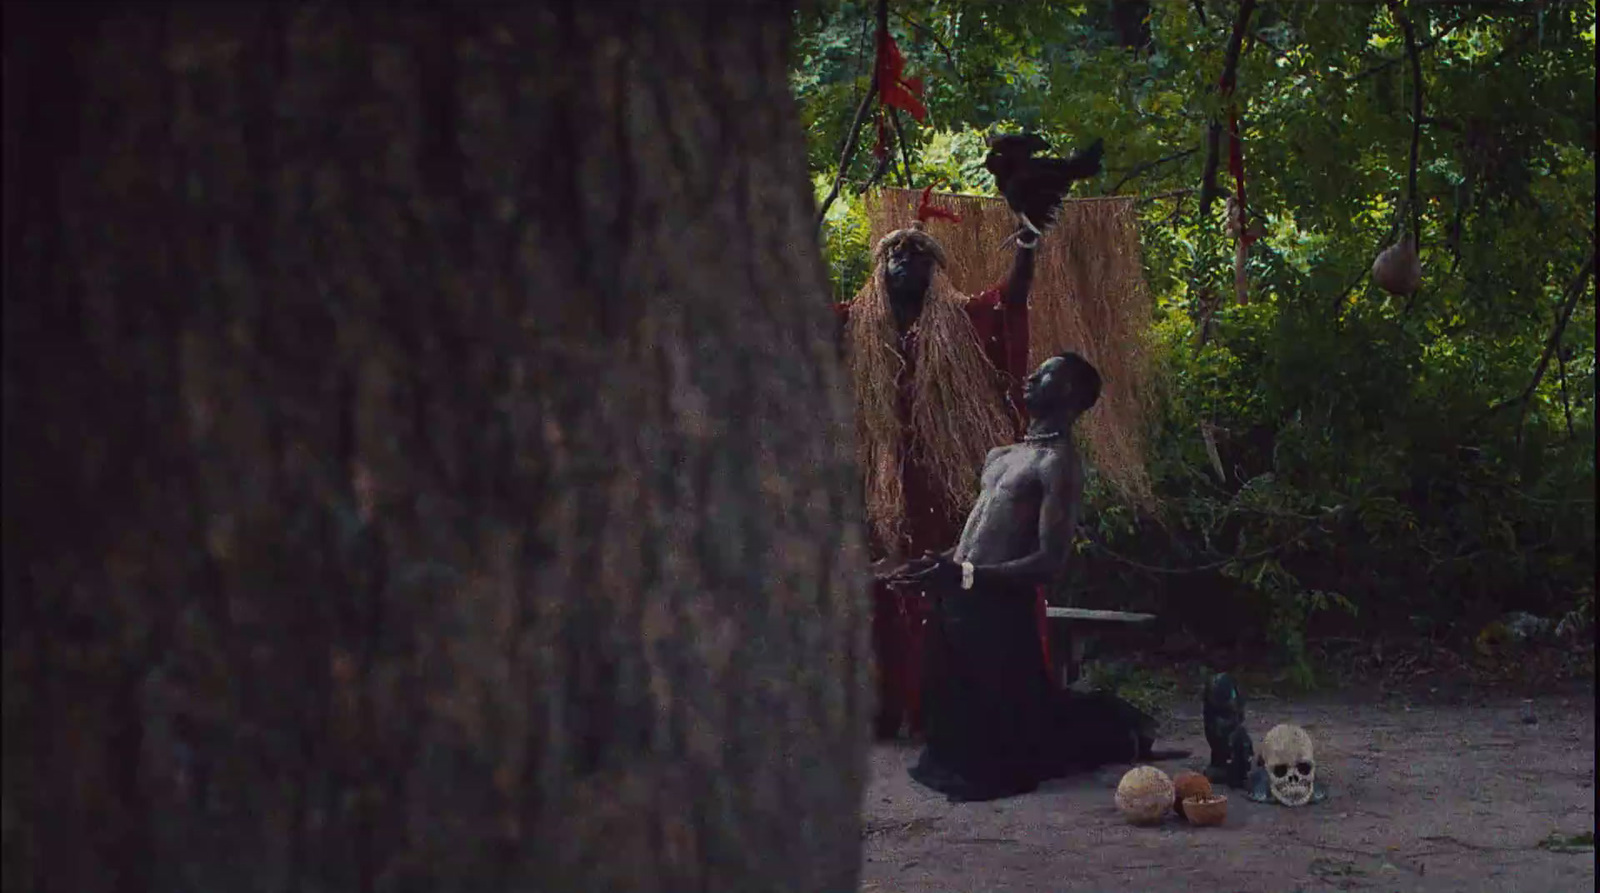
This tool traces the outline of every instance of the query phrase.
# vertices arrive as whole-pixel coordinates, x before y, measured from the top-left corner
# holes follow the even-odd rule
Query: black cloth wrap
[[[1058,689],[1050,680],[1039,649],[1035,589],[1031,586],[993,586],[936,596],[927,636],[924,671],[925,750],[911,772],[913,779],[956,800],[989,800],[1032,791],[1040,781],[1114,761],[1131,761],[1148,752],[1153,740],[1153,720],[1131,705],[1107,693],[1082,694]]]

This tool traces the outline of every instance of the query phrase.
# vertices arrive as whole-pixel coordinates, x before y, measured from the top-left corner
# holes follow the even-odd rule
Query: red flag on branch
[[[923,85],[920,78],[908,78],[904,76],[904,59],[886,27],[878,31],[876,66],[880,101],[883,105],[904,110],[920,123],[926,118],[926,109],[921,100]]]

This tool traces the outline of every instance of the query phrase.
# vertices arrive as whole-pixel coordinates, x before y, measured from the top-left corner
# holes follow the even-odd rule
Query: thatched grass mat
[[[1080,441],[1100,474],[1129,500],[1143,505],[1151,498],[1144,454],[1152,396],[1147,342],[1153,305],[1144,277],[1134,198],[1110,197],[1066,200],[1057,225],[1042,239],[1030,305],[1030,358],[1032,365],[1066,349],[1076,351],[1094,363],[1104,379],[1101,402],[1082,420]],[[1017,227],[1014,216],[1001,198],[934,193],[933,202],[961,214],[962,222],[928,221],[927,231],[944,245],[949,261],[948,273],[957,288],[970,295],[1001,282],[1010,268],[1012,253],[998,246]],[[865,197],[874,243],[888,232],[904,226],[914,217],[920,190],[882,189]]]

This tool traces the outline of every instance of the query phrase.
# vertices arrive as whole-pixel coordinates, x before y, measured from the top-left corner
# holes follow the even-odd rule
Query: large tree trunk
[[[433,12],[253,4],[6,7],[4,406],[4,883],[9,890],[852,890],[857,875],[869,664],[855,474],[798,131],[786,85],[787,12],[776,3],[573,2]]]

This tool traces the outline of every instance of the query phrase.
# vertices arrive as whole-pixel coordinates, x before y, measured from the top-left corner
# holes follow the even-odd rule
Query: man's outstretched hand
[[[925,551],[922,556],[879,575],[879,578],[887,582],[900,580],[910,575],[921,573],[938,562],[940,554],[932,551]]]
[[[961,579],[961,566],[943,555],[935,552],[926,552],[921,558],[915,559],[892,572],[884,578],[889,584],[916,585],[926,590],[939,591],[958,587]]]

